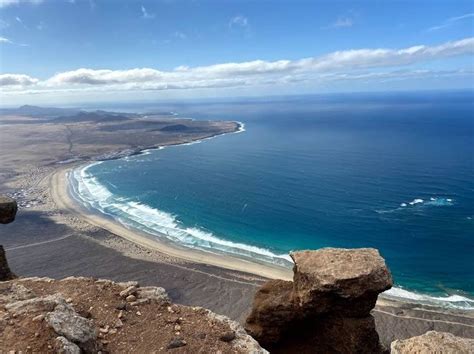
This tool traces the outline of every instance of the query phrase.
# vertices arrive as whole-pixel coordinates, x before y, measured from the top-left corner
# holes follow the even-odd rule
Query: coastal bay
[[[38,144],[31,153],[24,153],[23,159],[28,159],[28,169],[20,170],[3,168],[2,191],[25,191],[17,222],[2,229],[2,242],[5,246],[13,270],[22,275],[40,275],[58,277],[70,275],[85,275],[122,280],[134,279],[147,284],[160,285],[170,290],[170,295],[177,301],[187,304],[200,305],[241,320],[245,317],[256,288],[268,277],[284,278],[289,273],[267,265],[213,255],[207,260],[207,254],[195,250],[179,249],[152,242],[138,232],[130,230],[103,216],[87,212],[71,200],[67,190],[66,170],[79,166],[85,162],[71,162],[71,165],[43,162],[38,156],[48,157],[50,146]],[[386,328],[381,332],[382,339],[393,335],[397,338],[412,336],[432,328],[445,329],[447,322],[452,323],[449,330],[466,337],[472,336],[472,311],[438,309],[434,310],[421,305],[398,301],[390,301],[379,304],[374,312],[379,328]],[[26,126],[15,125],[18,130],[7,124],[2,126],[2,134],[6,134],[2,142],[10,142],[9,149],[19,149],[13,146],[13,140],[21,141],[21,136],[15,134],[41,130],[40,124]],[[115,150],[105,146],[99,154],[107,154]],[[68,140],[64,138],[64,150],[58,149],[53,153],[68,150]],[[401,327],[393,333],[389,327],[393,327],[393,320]],[[63,161],[69,156],[52,157],[57,162]],[[189,143],[189,137],[180,137],[184,143]],[[162,146],[161,142],[156,138],[155,146]],[[46,128],[51,129],[50,123],[46,123]],[[121,146],[119,151],[128,148]],[[118,142],[122,136],[117,135]],[[12,157],[7,155],[5,161]]]

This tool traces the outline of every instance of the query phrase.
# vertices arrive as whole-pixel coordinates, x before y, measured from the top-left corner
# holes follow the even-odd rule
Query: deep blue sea
[[[464,307],[474,306],[474,271],[474,92],[456,92],[304,96],[210,102],[171,103],[132,107],[137,111],[162,110],[176,111],[180,116],[201,119],[237,120],[245,124],[245,132],[224,135],[198,143],[149,151],[141,155],[94,164],[75,171],[72,183],[81,200],[89,206],[111,215],[127,225],[152,233],[160,232],[173,242],[218,253],[228,253],[289,265],[287,251],[325,247],[374,247],[380,250],[393,274],[396,286],[391,295]]]

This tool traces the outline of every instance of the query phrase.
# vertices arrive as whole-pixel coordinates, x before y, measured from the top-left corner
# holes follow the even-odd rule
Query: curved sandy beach
[[[60,210],[66,210],[74,214],[79,216],[91,224],[104,229],[118,236],[142,246],[156,250],[166,255],[193,262],[210,265],[232,270],[258,275],[266,278],[292,280],[292,270],[287,268],[249,261],[235,257],[218,255],[207,252],[185,248],[156,238],[155,240],[141,232],[137,230],[133,230],[126,227],[119,222],[88,210],[73,199],[70,194],[67,175],[74,167],[67,168],[59,169],[52,173],[50,180],[50,189],[52,198]]]

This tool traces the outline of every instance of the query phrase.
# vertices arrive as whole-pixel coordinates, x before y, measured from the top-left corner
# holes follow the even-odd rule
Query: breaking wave
[[[474,310],[474,300],[458,294],[442,296],[431,296],[426,294],[422,294],[406,290],[400,287],[394,287],[386,291],[382,294],[387,298],[402,299],[413,302],[429,305],[441,307],[445,307],[459,309],[465,309]]]
[[[374,210],[379,214],[392,213],[397,211],[408,210],[412,208],[423,207],[443,207],[450,206],[454,205],[454,199],[445,197],[431,197],[428,199],[416,198],[410,201],[400,203],[399,207],[391,209],[381,210]]]
[[[164,239],[186,247],[223,255],[230,254],[239,257],[290,267],[294,264],[288,254],[278,254],[268,249],[247,244],[227,240],[199,227],[188,227],[179,221],[177,216],[130,199],[121,197],[114,194],[95,177],[89,172],[90,168],[104,162],[98,161],[81,168],[75,169],[69,174],[69,178],[72,195],[76,200],[85,206],[111,217],[127,227],[135,228],[159,239]],[[400,287],[395,287],[383,293],[386,298],[399,299],[429,305],[460,309],[474,310],[474,300],[458,294],[441,296],[437,296],[413,292]],[[418,198],[400,203],[398,207],[386,210],[376,210],[377,213],[401,212],[415,208],[452,206],[455,202],[452,198],[434,196],[424,199]],[[239,129],[236,133],[245,132],[245,125],[239,122]],[[144,155],[149,155],[154,148],[140,152]],[[211,138],[206,138],[201,140],[182,145],[189,145],[198,143]],[[166,147],[157,147],[161,149]]]
[[[229,241],[219,237],[208,231],[195,227],[187,227],[180,222],[176,216],[141,203],[114,195],[108,188],[103,185],[88,171],[91,167],[103,163],[96,162],[85,167],[74,170],[70,174],[70,185],[72,189],[73,197],[87,207],[97,210],[116,219],[125,226],[137,229],[155,237],[165,239],[183,246],[222,255],[229,254],[239,257],[257,260],[288,267],[294,264],[288,254],[277,254],[268,249],[246,244]],[[428,305],[460,309],[474,309],[474,300],[460,295],[432,296],[409,291],[400,287],[395,287],[383,293],[386,298],[400,299]]]
[[[124,225],[135,228],[159,238],[163,238],[184,246],[214,253],[227,254],[232,254],[236,256],[254,259],[290,267],[293,263],[288,254],[276,254],[267,249],[247,244],[234,242],[221,238],[206,230],[196,227],[188,227],[182,224],[175,215],[156,209],[136,201],[118,197],[112,193],[93,176],[88,170],[92,167],[103,162],[97,162],[85,167],[77,169],[70,173],[70,182],[74,198],[87,207],[95,209],[114,218]]]

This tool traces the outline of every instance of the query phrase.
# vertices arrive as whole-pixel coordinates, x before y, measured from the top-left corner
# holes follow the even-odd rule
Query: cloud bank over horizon
[[[52,92],[76,92],[115,91],[184,90],[211,88],[223,88],[261,86],[307,82],[317,83],[339,80],[402,80],[406,78],[447,77],[459,75],[474,75],[472,67],[449,70],[436,70],[428,68],[419,68],[421,64],[437,60],[466,55],[474,55],[474,36],[459,40],[446,42],[434,46],[419,45],[401,49],[376,48],[372,49],[355,49],[331,52],[325,55],[295,60],[280,60],[272,61],[258,60],[236,63],[225,63],[193,67],[181,66],[169,71],[163,71],[151,68],[138,68],[122,70],[96,69],[83,68],[57,73],[48,78],[42,79],[36,78],[24,73],[0,73],[0,85],[2,93],[19,95],[24,94],[38,94]]]

